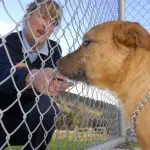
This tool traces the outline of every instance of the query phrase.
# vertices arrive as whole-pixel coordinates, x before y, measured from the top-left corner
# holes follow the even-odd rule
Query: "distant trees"
[[[62,111],[58,118],[56,125],[58,129],[65,130],[67,129],[72,130],[77,126],[79,128],[88,128],[103,127],[105,126],[109,129],[112,124],[112,123],[116,122],[117,117],[118,113],[117,108],[116,106],[106,103],[102,101],[96,101],[96,100],[83,97],[78,98],[80,97],[78,95],[70,93],[63,93],[57,98],[56,96],[56,101]]]

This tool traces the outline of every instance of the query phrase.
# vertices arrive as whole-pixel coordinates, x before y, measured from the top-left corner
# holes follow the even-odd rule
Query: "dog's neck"
[[[139,83],[137,83],[133,85],[130,84],[126,90],[125,92],[119,93],[119,97],[122,102],[124,105],[125,110],[126,114],[126,118],[130,120],[138,105],[139,105],[143,98],[147,93],[150,90],[150,86],[149,86],[150,84],[150,83],[145,82],[145,84],[142,80],[142,82],[138,84]],[[149,87],[148,89],[147,87],[146,89],[145,86],[148,87]]]
[[[143,55],[142,57],[143,51],[143,50],[138,52],[141,53],[137,55],[137,58],[135,57],[133,60],[131,60],[128,70],[127,75],[125,79],[120,85],[119,87],[118,85],[116,86],[120,89],[114,88],[119,97],[124,105],[127,119],[131,119],[133,113],[136,109],[136,107],[137,107],[144,96],[150,89],[150,58],[150,52],[147,52],[147,55]],[[140,55],[141,57],[142,58],[138,58]]]

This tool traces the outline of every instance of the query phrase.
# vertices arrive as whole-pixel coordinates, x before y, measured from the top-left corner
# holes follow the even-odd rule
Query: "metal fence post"
[[[118,4],[119,2],[118,7],[119,7],[118,10],[118,20],[122,21],[120,20],[124,21],[125,19],[125,0],[118,0]]]

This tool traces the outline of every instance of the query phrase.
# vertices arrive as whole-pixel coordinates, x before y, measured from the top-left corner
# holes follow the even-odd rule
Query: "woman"
[[[53,133],[55,129],[55,125],[57,116],[60,111],[56,104],[50,99],[57,94],[59,90],[64,90],[70,86],[67,82],[64,81],[64,78],[61,74],[57,73],[55,68],[57,60],[61,57],[61,49],[58,43],[54,41],[48,39],[57,26],[60,22],[61,16],[61,9],[59,5],[55,2],[51,0],[36,0],[36,2],[32,2],[27,8],[27,12],[24,17],[24,23],[23,30],[17,33],[12,33],[3,40],[0,40],[0,100],[1,117],[0,134],[0,149],[4,148],[8,143],[12,145],[24,145],[24,150],[29,150],[33,149],[44,150],[50,141]]]

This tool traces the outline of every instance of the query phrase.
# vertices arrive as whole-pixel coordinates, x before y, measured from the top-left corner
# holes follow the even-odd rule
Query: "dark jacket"
[[[26,76],[28,73],[28,69],[26,68],[15,69],[14,65],[26,59],[23,55],[22,50],[22,46],[20,38],[21,38],[21,34],[19,33],[12,33],[4,39],[0,39],[0,109],[4,109],[6,108],[16,100],[16,98],[20,96],[18,93],[25,88],[25,80]],[[61,55],[61,49],[59,45],[59,44],[54,41],[50,40],[48,40],[47,44],[48,42],[49,55],[47,56],[40,54],[41,58],[38,57],[35,61],[31,64],[28,58],[26,60],[30,70],[34,68],[38,69],[42,67],[49,67],[54,68],[56,65],[57,60],[60,59]],[[32,95],[33,93],[32,91],[27,89],[23,92],[21,92],[21,96],[27,95]]]

